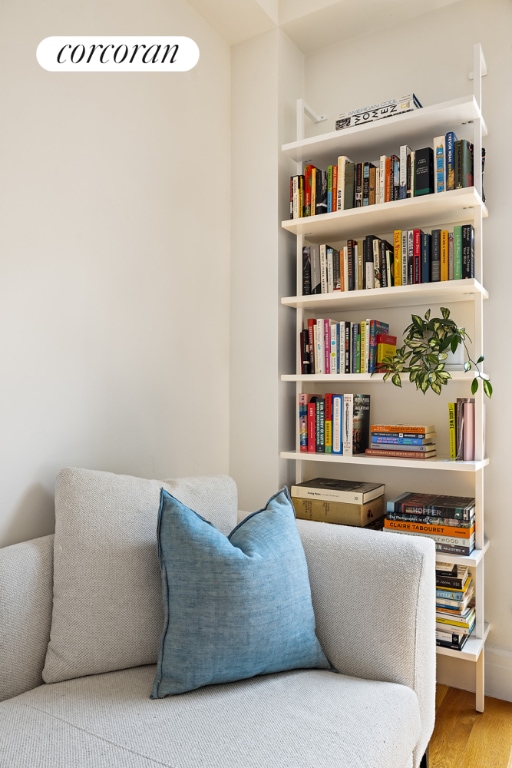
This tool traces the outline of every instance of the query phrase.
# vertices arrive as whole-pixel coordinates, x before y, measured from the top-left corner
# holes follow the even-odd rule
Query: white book
[[[346,164],[352,161],[346,156],[338,156],[337,194],[337,203],[336,210],[344,210],[345,206],[344,204],[345,182],[345,174]]]
[[[325,320],[322,318],[318,318],[315,326],[316,338],[316,343],[315,347],[316,351],[315,358],[315,372],[321,374],[326,373],[325,368],[325,326],[324,328]]]
[[[343,260],[342,264],[343,272],[343,280],[344,290],[348,292],[348,249],[346,244],[343,248]]]
[[[334,393],[333,398],[332,442],[332,454],[342,454],[342,419],[343,395]]]
[[[409,145],[401,145],[399,152],[399,199],[405,199],[407,196],[407,158],[411,152]]]
[[[343,454],[350,456],[353,454],[353,393],[344,394],[343,399]]]
[[[333,250],[331,247],[327,246],[327,292],[331,294],[334,290],[334,283],[333,274],[334,276]]]
[[[329,358],[330,364],[330,374],[336,374],[337,372],[339,352],[339,329],[337,328],[338,324],[337,322],[332,320],[327,322],[331,323],[330,324],[330,354]]]
[[[379,202],[384,204],[385,200],[385,187],[386,169],[386,165],[387,155],[381,155],[379,165]]]
[[[320,264],[321,291],[322,295],[328,292],[327,274],[327,246],[323,244],[319,246]]]

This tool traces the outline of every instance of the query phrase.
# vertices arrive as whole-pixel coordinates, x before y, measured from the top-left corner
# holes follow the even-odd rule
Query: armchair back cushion
[[[131,667],[156,663],[163,620],[160,572],[157,551],[157,520],[161,487],[191,507],[226,534],[236,525],[237,495],[235,482],[227,476],[198,477],[159,481],[84,469],[66,468],[59,473],[56,485],[56,525],[54,547],[53,609],[50,638],[43,673],[43,680],[48,683]]]

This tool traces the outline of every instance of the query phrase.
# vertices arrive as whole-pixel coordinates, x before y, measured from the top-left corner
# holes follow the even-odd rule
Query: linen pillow
[[[307,566],[289,493],[285,487],[269,500],[265,508],[248,516],[226,536],[194,511],[162,489],[158,521],[158,551],[161,568],[165,617],[157,668],[151,698],[159,698],[192,690],[214,683],[224,683],[295,668],[331,668],[315,634],[315,623]]]
[[[192,505],[228,533],[237,520],[237,491],[234,481],[226,476],[193,477],[162,481],[79,468],[65,468],[57,476],[55,502],[56,528],[54,542],[53,602],[51,632],[43,673],[44,682],[50,683],[137,666],[156,663],[163,618],[161,595],[161,580],[157,552],[157,513],[162,485],[186,504]]]

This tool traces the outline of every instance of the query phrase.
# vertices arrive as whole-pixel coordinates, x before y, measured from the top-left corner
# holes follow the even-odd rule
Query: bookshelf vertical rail
[[[473,662],[475,675],[475,709],[481,713],[484,709],[484,646],[490,627],[485,621],[484,596],[484,558],[488,545],[484,529],[484,474],[488,459],[485,452],[484,392],[481,383],[475,395],[475,458],[472,462],[450,461],[442,457],[422,461],[301,452],[297,403],[299,395],[329,387],[327,391],[364,391],[364,381],[372,388],[372,403],[385,403],[390,384],[383,384],[382,377],[368,374],[302,374],[300,333],[307,325],[308,318],[340,313],[359,312],[366,316],[376,308],[400,312],[410,322],[410,313],[418,306],[431,304],[449,307],[452,303],[463,302],[470,310],[469,348],[474,359],[484,354],[484,301],[488,296],[483,283],[483,220],[488,214],[483,200],[482,137],[488,132],[482,114],[482,78],[487,72],[481,46],[476,44],[473,49],[472,94],[390,118],[308,138],[305,134],[306,119],[321,122],[326,117],[317,114],[300,98],[297,103],[297,139],[281,148],[296,164],[296,175],[302,174],[305,162],[325,167],[341,155],[362,157],[415,141],[420,143],[451,130],[460,132],[472,142],[474,154],[473,187],[449,191],[284,221],[281,225],[296,238],[296,296],[281,298],[282,303],[294,309],[296,317],[296,373],[283,375],[282,379],[295,385],[296,420],[297,424],[294,449],[280,452],[281,457],[294,462],[296,483],[318,475],[317,463],[321,461],[326,468],[351,473],[376,467],[397,483],[406,483],[407,471],[417,469],[426,491],[439,477],[456,495],[471,482],[475,499],[475,549],[469,557],[437,554],[437,560],[449,560],[470,568],[475,585],[476,622],[474,630],[461,650],[437,647],[438,654],[449,659]],[[347,238],[362,237],[369,232],[388,233],[397,228],[425,227],[429,230],[442,225],[471,223],[474,231],[474,278],[303,296],[303,248],[309,243],[346,242]],[[444,390],[451,390],[451,386],[470,388],[471,374],[458,373]],[[448,418],[437,428],[447,442]],[[428,415],[428,407],[419,403],[424,416]],[[454,400],[457,394],[444,394],[445,399]]]

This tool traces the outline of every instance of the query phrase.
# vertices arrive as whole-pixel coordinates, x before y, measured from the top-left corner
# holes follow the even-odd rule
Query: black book
[[[327,212],[327,171],[325,170],[317,169],[316,176],[316,192],[315,211],[315,215],[323,214]]]
[[[462,237],[462,278],[474,278],[475,275],[474,270],[474,227],[470,224],[464,224],[461,229]]]
[[[440,280],[440,247],[441,229],[433,229],[431,235],[432,240],[431,245],[431,260],[430,281],[435,282]]]
[[[303,261],[302,284],[302,295],[311,295],[312,290],[311,287],[311,251],[310,246],[303,246]]]
[[[362,207],[363,201],[363,163],[356,163],[355,166],[354,193],[354,208]]]
[[[430,194],[434,192],[434,174],[433,151],[432,147],[425,147],[415,151],[415,181],[414,192],[415,196]]]

